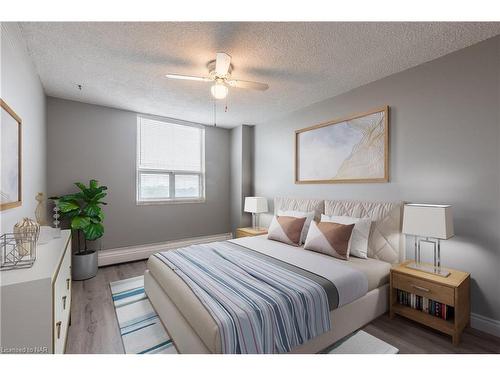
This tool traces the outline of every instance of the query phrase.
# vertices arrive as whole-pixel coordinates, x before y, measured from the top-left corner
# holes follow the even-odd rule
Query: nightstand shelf
[[[395,303],[397,304],[392,305],[392,309],[391,309],[394,314],[397,314],[418,322],[432,328],[440,331],[449,335],[453,335],[454,331],[454,325],[453,321],[445,320],[441,318],[431,315],[427,313],[407,306],[402,305]]]
[[[390,318],[397,314],[452,336],[452,341],[454,345],[458,345],[460,341],[460,337],[463,330],[469,323],[470,319],[470,274],[461,271],[449,269],[450,273],[449,277],[442,277],[431,274],[406,267],[409,262],[404,263],[396,266],[391,269],[390,283],[391,288],[390,299]],[[423,311],[398,303],[397,293],[398,289],[403,291],[409,293],[435,301],[453,308],[453,315],[450,319],[446,320]]]
[[[265,228],[257,228],[247,227],[245,228],[237,228],[236,231],[236,238],[237,238],[262,235],[267,234],[267,229]]]

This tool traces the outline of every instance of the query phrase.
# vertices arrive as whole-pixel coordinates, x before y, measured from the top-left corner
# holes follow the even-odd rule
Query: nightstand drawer
[[[397,273],[393,273],[392,278],[393,287],[399,289],[425,297],[446,304],[450,306],[454,306],[454,288],[449,287],[427,281]]]

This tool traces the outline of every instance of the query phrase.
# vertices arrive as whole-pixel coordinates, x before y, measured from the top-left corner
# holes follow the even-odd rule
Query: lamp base
[[[255,230],[259,230],[259,217],[257,213],[252,213],[252,229]]]
[[[450,272],[439,267],[437,267],[430,265],[419,263],[411,263],[407,265],[406,266],[406,267],[420,271],[433,274],[442,277],[448,277],[450,274]]]

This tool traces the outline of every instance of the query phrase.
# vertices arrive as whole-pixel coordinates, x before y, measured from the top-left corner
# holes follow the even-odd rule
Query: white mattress
[[[320,275],[334,282],[339,292],[339,307],[361,297],[369,291],[387,283],[391,264],[373,259],[362,259],[352,258],[348,261],[339,260],[326,255],[309,251],[267,239],[265,235],[257,237],[248,237],[232,240],[234,242],[277,258]],[[148,259],[148,269],[155,279],[186,319],[207,347],[214,353],[220,352],[220,338],[217,325],[210,314],[183,280],[159,259],[153,256]]]
[[[229,241],[276,258],[324,277],[331,281],[336,285],[339,292],[339,307],[349,303],[365,294],[369,291],[388,283],[391,264],[386,262],[370,258],[364,259],[350,257],[349,261],[341,260],[324,254],[306,250],[302,247],[295,247],[280,242],[267,239],[267,235],[252,237],[245,237]]]

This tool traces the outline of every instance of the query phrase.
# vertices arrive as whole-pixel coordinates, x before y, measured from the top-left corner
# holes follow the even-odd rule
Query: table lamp
[[[252,213],[252,228],[257,229],[259,224],[258,221],[258,214],[263,213],[268,211],[267,199],[263,197],[245,197],[244,211]]]
[[[454,234],[451,205],[415,204],[405,204],[404,209],[403,227],[402,232],[405,234],[414,236],[415,256],[415,262],[407,265],[407,267],[434,274],[444,277],[448,276],[449,272],[441,269],[440,241],[443,239],[450,239]],[[428,243],[433,245],[434,249],[434,266],[429,266],[421,263],[420,253],[421,247],[421,243]]]

